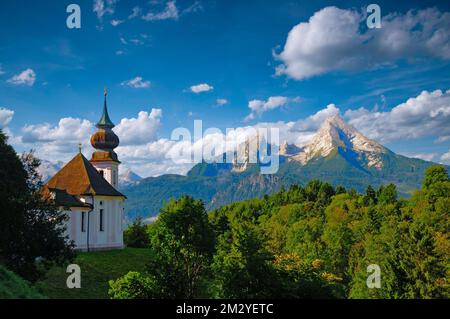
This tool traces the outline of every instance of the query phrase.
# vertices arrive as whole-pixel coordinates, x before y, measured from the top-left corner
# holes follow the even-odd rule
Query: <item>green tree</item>
[[[382,186],[379,188],[377,198],[378,198],[378,202],[382,204],[393,204],[397,202],[397,192],[395,184],[390,184],[386,186]]]
[[[162,208],[158,220],[152,228],[151,237],[151,247],[155,254],[148,267],[148,273],[160,289],[160,297],[175,298],[192,298],[202,296],[205,288],[204,284],[208,274],[208,268],[214,251],[215,241],[213,232],[203,203],[188,196],[184,196],[178,200],[172,200],[166,206]]]
[[[217,251],[212,266],[216,281],[217,291],[216,293],[218,297],[229,298],[265,298],[274,296],[274,286],[276,283],[275,273],[271,265],[273,257],[264,247],[264,242],[260,230],[250,222],[236,219],[231,221],[230,231],[224,234],[219,237]]]
[[[377,196],[376,192],[371,185],[369,185],[366,190],[366,193],[364,197],[363,198],[363,202],[365,206],[368,206],[373,205],[377,203]]]
[[[142,248],[148,247],[150,240],[149,235],[147,231],[147,226],[143,222],[142,217],[137,217],[133,222],[124,232],[123,237],[124,235],[124,242],[127,247]]]
[[[5,264],[10,269],[29,281],[35,281],[43,276],[48,269],[55,263],[61,265],[74,258],[73,243],[69,242],[65,234],[65,226],[68,216],[61,212],[51,199],[43,197],[41,190],[43,184],[37,171],[40,161],[31,153],[26,153],[20,159],[12,147],[8,145],[6,136],[0,130],[0,262]]]
[[[441,165],[435,165],[428,167],[425,173],[425,175],[422,186],[424,189],[428,189],[433,185],[440,182],[448,182],[450,181],[449,176],[445,167]]]

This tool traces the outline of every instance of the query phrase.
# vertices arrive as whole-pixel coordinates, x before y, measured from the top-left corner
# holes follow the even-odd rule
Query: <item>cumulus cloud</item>
[[[176,1],[167,1],[166,6],[163,11],[156,13],[150,11],[141,18],[147,21],[154,21],[171,19],[174,20],[178,20],[179,16],[179,12],[177,7],[176,5]]]
[[[310,141],[326,118],[341,113],[336,104],[329,104],[324,108],[307,117],[296,121],[259,123],[249,126],[244,126],[230,132],[220,132],[204,131],[203,140],[170,140],[166,138],[158,138],[158,132],[161,126],[162,110],[154,108],[149,112],[142,111],[134,118],[124,118],[114,129],[121,141],[120,145],[116,150],[121,161],[141,176],[152,176],[170,173],[185,174],[194,164],[189,156],[189,161],[184,157],[180,158],[179,154],[191,154],[202,149],[220,151],[221,142],[229,138],[238,143],[244,142],[246,136],[257,128],[279,128],[279,143],[286,142],[300,146]],[[424,91],[417,96],[413,97],[385,112],[371,111],[361,108],[344,112],[343,117],[365,135],[381,142],[429,137],[450,136],[450,90],[446,92],[437,90],[432,92]],[[45,159],[67,160],[75,154],[79,142],[87,143],[93,130],[93,124],[85,120],[64,118],[55,126],[44,124],[24,126],[20,141],[38,150],[38,155]],[[436,152],[424,153],[412,152],[402,152],[406,156],[450,163],[450,151],[442,155]],[[93,150],[88,145],[84,150],[85,154]],[[229,147],[234,147],[237,143],[232,143]],[[273,105],[278,104],[272,101]],[[267,99],[263,104],[271,99]]]
[[[212,91],[214,88],[208,84],[204,83],[200,84],[194,85],[190,87],[190,91],[197,94],[204,92]]]
[[[445,92],[440,90],[436,90],[432,92],[424,91],[416,97],[410,98],[405,102],[393,107],[390,111],[382,112],[375,112],[365,108],[361,108],[354,110],[347,110],[344,114],[345,118],[367,136],[383,143],[395,140],[412,139],[428,136],[435,136],[442,139],[450,135],[450,103],[450,89]]]
[[[115,10],[115,6],[118,1],[119,0],[94,0],[93,5],[93,12],[96,13],[98,20],[102,20],[103,16],[107,15],[111,15],[114,14]]]
[[[21,131],[21,135],[15,138],[15,144],[27,148],[32,148],[36,150],[37,154],[40,158],[51,160],[61,160],[65,161],[71,158],[78,149],[78,144],[81,143],[86,147],[94,126],[90,121],[77,118],[68,117],[60,119],[57,125],[52,125],[48,123],[28,125],[24,126]]]
[[[36,74],[33,69],[28,68],[20,73],[20,74],[15,75],[6,82],[16,85],[20,85],[33,86],[35,82],[36,78]]]
[[[246,121],[252,120],[257,116],[259,116],[265,112],[281,107],[285,105],[290,101],[295,102],[299,102],[299,97],[291,99],[287,97],[283,96],[271,96],[266,101],[262,100],[257,100],[257,99],[249,101],[248,106],[252,112],[245,118]]]
[[[147,143],[155,140],[157,136],[157,131],[160,126],[160,122],[162,115],[162,110],[158,108],[153,108],[150,113],[144,111],[140,111],[137,118],[126,118],[122,119],[118,125],[113,129],[119,137],[120,136],[121,145],[139,145]]]
[[[123,82],[120,84],[123,86],[128,86],[133,88],[140,89],[148,88],[151,86],[151,82],[150,81],[142,80],[144,79],[140,76],[138,76],[134,78]]]
[[[0,129],[2,129],[6,127],[11,121],[14,115],[14,111],[10,110],[11,109],[3,108],[4,107],[0,108]]]
[[[276,75],[286,75],[294,79],[300,80],[334,71],[343,71],[375,68],[383,65],[394,64],[401,60],[411,61],[418,58],[437,58],[446,60],[450,59],[450,12],[441,12],[435,8],[413,11],[409,11],[405,14],[390,14],[383,16],[381,29],[366,29],[365,24],[365,15],[359,11],[341,9],[334,7],[327,7],[318,11],[311,16],[308,22],[302,22],[292,28],[288,35],[282,52],[278,54],[274,53],[275,58],[282,62],[276,69]]]
[[[79,141],[87,138],[92,127],[91,121],[68,117],[68,118],[61,118],[57,126],[53,126],[47,123],[34,125],[25,125],[22,130],[23,133],[22,138],[23,143],[50,142],[61,141],[62,143],[72,141]]]

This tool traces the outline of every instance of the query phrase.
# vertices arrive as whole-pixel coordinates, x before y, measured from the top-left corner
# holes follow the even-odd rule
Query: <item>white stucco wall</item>
[[[124,199],[120,197],[94,196],[93,201],[93,211],[85,213],[85,232],[82,231],[82,211],[86,209],[74,208],[66,212],[70,217],[67,223],[67,232],[69,239],[74,240],[77,250],[87,250],[88,234],[89,229],[89,250],[112,249],[119,249],[123,248],[123,215]],[[104,230],[100,231],[100,209],[103,209],[104,221]],[[92,204],[92,199],[88,196],[85,201]]]
[[[118,166],[119,164],[115,162],[108,162],[104,161],[106,162],[91,162],[94,167],[99,171],[103,171],[103,175],[106,180],[114,187],[118,190]]]

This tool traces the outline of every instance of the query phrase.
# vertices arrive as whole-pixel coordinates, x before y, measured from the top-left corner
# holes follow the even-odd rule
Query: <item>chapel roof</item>
[[[47,190],[54,189],[64,190],[71,195],[83,195],[118,196],[126,197],[114,188],[80,152],[76,156],[51,178],[44,186]]]
[[[91,208],[92,208],[92,204],[86,203],[82,201],[74,195],[70,195],[64,190],[53,188],[49,188],[48,191],[54,195],[54,199],[55,203],[59,206],[68,207]]]

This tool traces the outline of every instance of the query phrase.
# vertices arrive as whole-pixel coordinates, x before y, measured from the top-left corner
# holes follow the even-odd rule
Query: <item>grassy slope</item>
[[[38,290],[33,287],[26,281],[21,278],[12,272],[0,265],[0,299],[41,299],[45,297],[36,291]]]
[[[68,275],[65,267],[56,267],[50,270],[45,280],[40,282],[36,285],[43,293],[50,298],[64,299],[69,298],[81,299],[88,298],[108,298],[109,280],[117,278],[131,271],[144,271],[151,253],[150,249],[127,248],[123,250],[104,251],[85,253],[80,253],[74,263],[78,264],[81,269],[81,289],[68,289],[66,285],[66,280]]]

